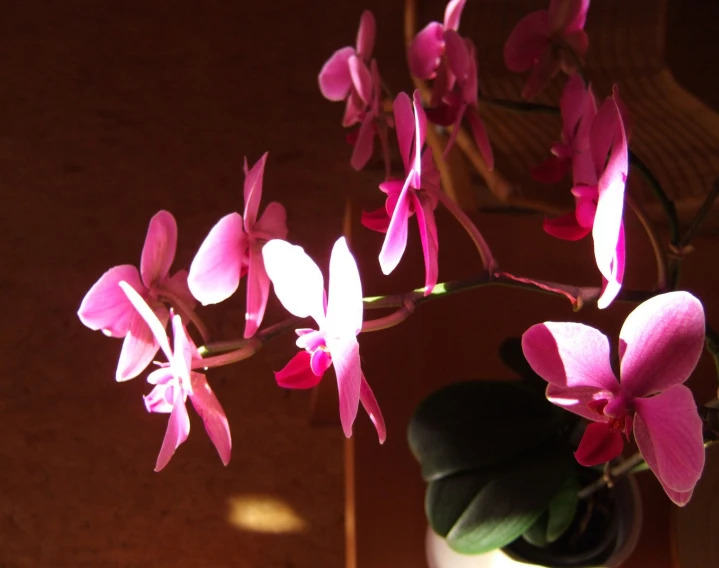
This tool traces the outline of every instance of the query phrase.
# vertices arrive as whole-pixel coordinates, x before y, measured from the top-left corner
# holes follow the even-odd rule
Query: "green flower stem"
[[[629,473],[637,467],[645,462],[640,452],[636,453],[616,466],[608,469],[601,478],[582,489],[578,494],[580,499],[586,499],[599,490],[606,486],[611,487],[616,478]]]

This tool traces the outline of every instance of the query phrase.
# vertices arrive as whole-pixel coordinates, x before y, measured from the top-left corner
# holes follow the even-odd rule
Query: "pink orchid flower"
[[[575,453],[578,462],[588,467],[616,458],[622,452],[624,441],[633,431],[640,452],[672,501],[681,506],[688,502],[702,471],[705,457],[701,421],[690,389],[683,385],[695,368],[703,349],[705,330],[705,316],[701,303],[688,292],[672,292],[657,296],[639,305],[627,318],[620,332],[619,355],[621,380],[617,381],[610,365],[609,340],[597,330],[584,324],[547,322],[533,326],[524,333],[522,340],[524,354],[534,371],[549,383],[546,394],[551,402],[591,421]]]
[[[532,69],[521,96],[529,100],[537,95],[561,69],[569,76],[577,72],[577,61],[583,61],[588,48],[588,38],[584,28],[590,0],[550,0],[549,9],[536,11],[527,15],[516,25],[506,43],[504,50],[505,63],[512,72],[522,72]]]
[[[176,252],[177,236],[177,226],[174,218],[168,211],[160,211],[151,218],[142,252],[140,270],[131,265],[122,265],[111,268],[94,284],[85,296],[78,311],[78,316],[83,324],[93,330],[101,330],[110,337],[125,337],[116,372],[116,381],[130,380],[140,374],[150,363],[160,347],[146,323],[138,314],[118,285],[119,281],[125,281],[148,302],[159,320],[166,326],[169,319],[169,311],[163,302],[171,298],[178,300],[191,309],[195,303],[187,285],[187,271],[181,270],[170,277],[169,272]]]
[[[186,400],[188,396],[197,412],[203,420],[207,432],[225,466],[229,463],[231,452],[231,437],[225,413],[203,374],[193,371],[192,368],[202,368],[202,360],[194,344],[188,335],[179,315],[174,315],[172,319],[174,342],[174,351],[170,346],[165,327],[141,296],[127,282],[121,281],[118,286],[147,324],[168,359],[168,363],[151,373],[147,378],[148,382],[155,385],[150,395],[143,397],[148,412],[170,413],[168,425],[155,468],[156,473],[162,470],[168,463],[178,447],[187,439],[190,429],[190,422],[186,407]]]
[[[272,240],[265,245],[263,252],[266,268],[280,302],[293,315],[303,318],[310,316],[315,320],[319,329],[297,329],[297,346],[305,350],[298,353],[281,371],[274,373],[280,387],[305,389],[316,386],[330,365],[334,365],[338,385],[341,423],[346,437],[350,437],[360,401],[365,408],[377,431],[381,444],[386,439],[386,430],[383,417],[373,393],[362,372],[357,336],[362,327],[363,307],[361,283],[356,263],[349,250],[344,238],[339,238],[333,248],[330,261],[329,295],[325,296],[323,277],[319,269],[302,248],[280,240]]]
[[[346,127],[361,123],[355,140],[351,164],[354,169],[359,170],[363,168],[372,156],[376,121],[380,116],[381,81],[376,61],[371,56],[375,40],[376,25],[373,13],[366,9],[361,16],[355,47],[347,46],[339,49],[325,62],[318,76],[319,87],[324,97],[331,101],[347,101],[342,125]]]
[[[572,192],[575,197],[575,212],[555,219],[545,219],[544,230],[554,236],[568,240],[578,240],[592,232],[596,262],[603,279],[602,292],[597,305],[601,310],[609,305],[620,291],[624,273],[625,249],[623,218],[624,195],[628,170],[628,147],[621,113],[614,97],[607,98],[597,112],[592,94],[588,92],[583,100],[583,107],[575,109],[582,112],[582,118],[578,120],[571,147],[574,184]]]
[[[252,337],[258,329],[263,318],[269,293],[270,281],[266,273],[261,252],[265,242],[274,238],[286,238],[287,232],[285,207],[275,202],[268,204],[262,216],[258,220],[258,212],[262,194],[262,182],[267,153],[249,170],[245,161],[244,199],[245,203],[244,218],[236,212],[225,216],[214,226],[202,244],[191,265],[188,280],[189,288],[194,296],[204,305],[218,303],[228,298],[237,290],[241,278],[246,272],[248,276],[247,290],[245,338]]]
[[[453,126],[452,132],[445,148],[445,157],[454,144],[463,118],[467,117],[477,146],[490,170],[494,169],[494,159],[489,138],[478,111],[478,89],[476,48],[471,40],[461,37],[457,32],[466,0],[452,0],[446,5],[444,23],[432,22],[417,34],[409,48],[408,56],[410,68],[413,74],[423,80],[434,79],[432,95],[427,115],[433,123],[443,126]]]
[[[413,104],[406,93],[399,93],[394,102],[393,109],[399,147],[407,176],[403,184],[400,180],[390,180],[382,183],[379,188],[388,195],[385,208],[370,213],[363,213],[362,222],[367,228],[387,233],[379,257],[380,265],[384,274],[390,274],[397,266],[406,248],[408,220],[411,215],[416,213],[422,242],[426,270],[425,283],[425,294],[429,295],[436,284],[438,276],[438,242],[434,211],[438,203],[439,177],[430,149],[422,152],[425,140],[426,119],[418,90],[415,90]]]

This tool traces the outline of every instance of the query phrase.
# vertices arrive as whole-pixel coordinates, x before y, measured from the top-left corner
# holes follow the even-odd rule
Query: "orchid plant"
[[[345,102],[342,126],[354,129],[347,138],[353,147],[349,164],[356,170],[372,165],[378,136],[386,175],[378,188],[387,196],[384,208],[362,213],[362,224],[386,235],[377,259],[384,275],[395,270],[406,250],[409,218],[416,215],[426,271],[423,288],[363,301],[361,278],[348,241],[339,237],[331,253],[328,292],[320,269],[301,248],[288,242],[287,213],[280,203],[268,203],[260,215],[266,153],[250,168],[245,160],[244,212],[225,215],[209,232],[188,269],[169,274],[177,246],[177,225],[171,213],[162,210],[150,220],[139,269],[131,265],[115,266],[102,275],[83,298],[78,314],[85,326],[123,340],[115,379],[122,382],[142,374],[160,349],[167,359],[146,377],[153,388],[144,400],[148,411],[169,414],[168,428],[154,469],[162,470],[190,431],[185,401],[189,396],[224,464],[230,462],[231,434],[224,411],[210,387],[206,371],[250,357],[279,334],[295,328],[299,351],[274,377],[281,388],[312,389],[332,367],[338,384],[340,423],[349,438],[361,402],[383,443],[387,434],[379,403],[362,371],[358,335],[403,323],[422,302],[488,285],[507,284],[568,298],[575,312],[590,302],[605,310],[619,299],[638,303],[619,333],[618,380],[611,363],[610,341],[600,331],[579,323],[539,322],[523,333],[522,352],[533,372],[546,383],[546,401],[582,418],[581,439],[572,450],[579,465],[605,467],[597,487],[610,485],[615,475],[631,468],[614,466],[633,434],[638,450],[631,464],[647,463],[674,504],[686,505],[703,470],[705,446],[716,438],[707,419],[712,410],[698,405],[685,382],[692,373],[705,346],[719,363],[719,338],[707,324],[700,299],[677,289],[681,256],[655,248],[659,273],[657,290],[628,292],[622,288],[626,253],[624,227],[625,204],[634,207],[625,190],[632,155],[628,145],[628,112],[616,88],[602,100],[596,95],[582,65],[590,43],[584,28],[590,0],[549,0],[548,9],[530,13],[518,23],[505,44],[504,57],[510,71],[529,73],[522,97],[532,99],[563,71],[567,75],[557,109],[563,124],[548,161],[533,168],[532,175],[541,182],[559,182],[570,173],[575,209],[563,216],[544,219],[543,231],[562,240],[579,240],[591,234],[599,279],[594,288],[546,282],[501,270],[479,228],[443,191],[434,153],[425,144],[428,129],[447,130],[445,155],[467,119],[477,149],[491,171],[495,164],[489,136],[482,123],[478,85],[478,52],[473,42],[459,33],[466,0],[449,0],[442,22],[429,22],[408,46],[409,69],[415,78],[433,83],[425,101],[419,91],[392,96],[372,55],[376,34],[376,20],[370,11],[362,13],[355,45],[340,48],[328,59],[318,74],[319,91],[329,100]],[[466,230],[475,245],[484,269],[471,280],[439,283],[438,232],[433,213],[442,204]],[[201,320],[196,306],[219,303],[233,295],[246,275],[246,322],[243,339],[217,341]],[[291,317],[262,327],[270,287]],[[683,238],[675,238],[674,251],[687,247],[719,189],[714,188]],[[394,175],[388,131],[394,127],[403,170]],[[660,186],[654,186],[678,236],[673,205]],[[366,319],[366,310],[394,309],[388,316]],[[316,330],[301,323],[308,317],[315,321]],[[653,244],[659,241],[647,223]],[[172,345],[166,330],[171,321]]]

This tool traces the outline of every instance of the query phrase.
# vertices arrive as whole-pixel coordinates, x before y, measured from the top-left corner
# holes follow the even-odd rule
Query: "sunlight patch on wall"
[[[270,495],[254,494],[248,494],[231,497],[228,501],[230,509],[228,519],[230,524],[242,530],[253,532],[276,534],[295,533],[303,532],[307,526],[306,521],[286,502]]]

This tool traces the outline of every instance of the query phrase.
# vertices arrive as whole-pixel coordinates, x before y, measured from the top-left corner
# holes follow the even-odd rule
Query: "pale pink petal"
[[[384,206],[378,209],[370,212],[363,211],[361,217],[361,223],[366,227],[374,231],[386,233],[389,227],[390,218]]]
[[[409,172],[410,166],[409,162],[411,150],[412,141],[415,131],[415,120],[412,109],[412,103],[409,96],[405,93],[401,91],[394,100],[393,106],[395,125],[400,154],[404,164],[405,172]]]
[[[416,35],[411,44],[408,53],[408,62],[412,75],[420,79],[425,80],[433,78],[438,66],[439,66],[444,45],[443,36],[443,28],[441,24],[437,22],[431,22]]]
[[[245,205],[244,212],[244,227],[247,234],[251,231],[256,221],[262,194],[262,189],[264,169],[268,153],[266,152],[253,166],[249,171],[246,171],[244,185],[244,201]]]
[[[353,55],[348,59],[348,63],[353,86],[366,106],[372,104],[373,86],[373,82],[371,73],[365,62],[357,56]]]
[[[376,30],[376,23],[372,12],[366,9],[361,16],[356,42],[356,47],[357,53],[365,62],[369,61],[374,47]]]
[[[157,341],[152,342],[154,351],[152,357],[160,346],[170,362],[172,358],[172,353],[165,329],[169,318],[169,311],[162,305],[151,308],[137,291],[132,288],[127,282],[121,281],[119,286],[135,309],[136,313],[133,317],[127,334],[135,336],[130,341],[126,340],[128,352],[126,356],[128,360],[132,359],[132,346],[137,342],[146,342],[147,337],[153,338]],[[134,349],[140,349],[140,345],[135,345]],[[123,346],[123,354],[127,347]]]
[[[578,224],[575,213],[574,212],[555,218],[545,218],[543,224],[543,228],[546,233],[553,236],[564,240],[575,241],[584,237],[590,233],[592,229],[583,227]]]
[[[310,365],[311,359],[311,354],[306,351],[299,351],[288,363],[281,371],[275,372],[275,378],[277,383],[280,387],[292,389],[306,389],[315,387],[320,381],[322,376],[318,376],[313,373]]]
[[[386,428],[383,416],[372,390],[363,375],[361,376],[360,397],[360,401],[368,414],[370,419],[375,427],[377,432],[380,444],[384,443],[386,439]]]
[[[332,364],[332,359],[328,352],[322,349],[317,349],[311,353],[310,363],[310,367],[313,374],[318,377],[322,377],[323,375]]]
[[[372,156],[374,148],[374,115],[369,111],[363,120],[359,129],[358,136],[353,151],[350,163],[353,168],[358,171],[365,166]]]
[[[163,282],[161,286],[156,288],[155,291],[161,295],[163,291],[166,291],[177,297],[190,309],[194,308],[197,302],[189,289],[188,280],[188,270],[179,270],[171,277]]]
[[[127,335],[125,336],[116,371],[116,380],[120,382],[132,379],[144,371],[152,361],[160,347],[159,343],[146,323],[138,313],[133,318]]]
[[[328,335],[335,337],[353,337],[357,335],[362,327],[363,315],[362,287],[357,264],[348,247],[345,238],[343,237],[336,241],[332,250],[330,262],[328,300],[326,315],[326,327],[324,328]]]
[[[682,291],[658,295],[642,303],[630,313],[624,323],[620,333],[621,384],[636,397],[645,396],[685,382],[693,371],[703,350],[705,333],[705,317],[702,305],[692,294]]]
[[[599,411],[595,406],[603,401],[607,401],[613,397],[611,392],[604,390],[599,390],[595,387],[560,387],[549,384],[546,390],[546,397],[550,402],[567,410],[568,411],[593,421],[606,422],[610,419]]]
[[[607,337],[594,328],[578,323],[545,322],[533,326],[526,331],[522,338],[523,352],[532,369],[541,377],[552,385],[565,388],[582,387],[592,387],[599,391],[618,392],[619,385],[611,369],[609,343]]]
[[[359,344],[353,335],[352,337],[335,338],[327,337],[327,345],[331,355],[337,378],[339,394],[340,418],[345,436],[349,438],[352,433],[352,426],[357,414],[359,404],[362,373],[359,352]]]
[[[246,322],[244,334],[245,339],[252,337],[257,331],[262,321],[269,295],[270,283],[270,279],[265,269],[262,253],[262,245],[257,244],[250,247],[249,258],[249,267],[247,285],[246,312],[245,315]]]
[[[101,330],[107,335],[113,337],[124,337],[127,333],[135,310],[125,294],[118,285],[120,281],[125,281],[136,290],[146,291],[142,283],[137,268],[131,265],[120,265],[112,268],[103,274],[87,293],[81,303],[78,313],[78,317],[84,325],[93,330]]]
[[[490,171],[494,169],[494,158],[489,137],[476,108],[470,107],[466,113],[475,142],[487,166]]]
[[[173,405],[175,397],[175,389],[178,388],[176,383],[165,383],[161,384],[157,384],[148,395],[142,397],[148,412],[157,413],[171,413],[173,409]],[[165,373],[172,379],[172,374],[168,369]]]
[[[177,448],[187,439],[190,429],[190,423],[185,404],[184,396],[181,389],[177,388],[173,405],[173,409],[170,415],[167,428],[160,452],[157,459],[155,470],[157,472],[161,471],[169,462]]]
[[[524,17],[515,27],[511,33],[504,47],[504,58],[506,66],[513,72],[522,72],[532,67],[545,51],[549,49],[549,26],[548,11],[540,10],[531,13]]]
[[[277,202],[271,202],[266,207],[263,213],[255,224],[251,233],[251,237],[256,240],[261,240],[268,241],[272,239],[285,239],[288,233],[288,229],[286,223],[287,216],[285,208]]]
[[[320,326],[324,321],[324,282],[322,274],[317,266],[301,247],[293,245],[283,240],[274,239],[265,244],[262,250],[265,269],[274,286],[275,293],[287,311],[296,316],[303,318],[311,315]]]
[[[192,392],[188,395],[195,409],[202,419],[207,433],[215,447],[224,465],[229,463],[231,456],[231,435],[227,419],[223,409],[203,374],[194,372],[191,375]]]
[[[177,225],[173,216],[168,212],[163,210],[154,215],[150,222],[142,253],[140,270],[143,282],[148,288],[152,288],[154,284],[162,280],[168,276],[170,268],[175,256],[177,240]]]
[[[601,422],[595,422],[588,425],[577,449],[574,454],[578,463],[586,467],[590,467],[605,463],[614,459],[620,455],[624,446],[624,441],[622,433]]]
[[[298,336],[295,344],[300,348],[312,352],[325,347],[326,344],[325,339],[325,335],[323,331],[316,330],[305,328],[300,329],[296,329],[295,332]]]
[[[319,87],[324,97],[331,101],[340,101],[346,98],[350,90],[352,84],[348,64],[349,57],[355,54],[355,48],[348,46],[336,51],[323,66],[318,77]]]
[[[422,244],[425,267],[425,286],[424,295],[426,296],[430,294],[436,285],[438,277],[438,237],[434,214],[434,209],[430,200],[422,195],[422,198],[414,197],[414,208],[417,215],[417,220]]]
[[[191,265],[188,278],[188,285],[193,295],[204,305],[219,303],[230,297],[236,290],[239,284],[242,260],[247,246],[246,237],[243,231],[243,219],[238,213],[232,213],[222,218],[212,229],[203,242]]]
[[[459,26],[461,17],[466,1],[467,0],[450,0],[445,8],[444,21],[444,25],[445,29],[457,30]]]
[[[649,398],[638,398],[634,400],[636,412],[634,423],[634,429],[637,445],[645,460],[664,486],[678,492],[691,492],[702,473],[705,459],[702,431],[702,422],[698,415],[692,392],[683,385],[675,385],[662,393]]]
[[[179,315],[174,315],[172,319],[172,324],[174,344],[173,356],[171,360],[171,366],[174,376],[179,380],[182,387],[188,390],[190,389],[190,372],[192,360],[193,350],[185,328]]]
[[[405,182],[394,209],[386,235],[379,256],[379,261],[383,274],[388,275],[395,269],[401,258],[406,247],[407,237],[407,230],[409,213],[410,201],[408,193],[411,176],[409,176]]]

